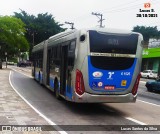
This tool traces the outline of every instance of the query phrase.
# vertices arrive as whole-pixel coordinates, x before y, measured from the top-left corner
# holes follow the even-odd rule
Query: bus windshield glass
[[[138,39],[138,34],[128,34],[130,35],[122,34],[123,35],[117,34],[100,33],[99,32],[90,30],[89,32],[90,40],[90,52],[105,53],[111,53],[128,54],[136,54]]]

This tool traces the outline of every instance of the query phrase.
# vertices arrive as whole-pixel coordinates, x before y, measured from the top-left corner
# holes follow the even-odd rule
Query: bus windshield
[[[123,35],[117,34],[112,34],[98,33],[100,32],[90,30],[89,32],[90,40],[90,52],[106,53],[110,53],[127,54],[136,54],[138,38],[138,35],[133,33],[134,34],[127,35],[121,34]]]

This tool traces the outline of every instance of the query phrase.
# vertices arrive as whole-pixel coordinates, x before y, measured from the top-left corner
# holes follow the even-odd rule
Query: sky
[[[160,0],[1,0],[0,7],[0,15],[4,16],[5,15],[13,15],[15,11],[16,12],[20,12],[20,8],[21,9],[25,11],[29,14],[31,15],[32,14],[36,16],[36,15],[40,13],[44,13],[48,12],[48,13],[53,15],[54,19],[61,24],[65,24],[63,27],[68,28],[71,26],[64,23],[67,21],[68,22],[73,22],[76,29],[86,28],[97,27],[99,26],[99,22],[98,24],[99,19],[96,15],[92,15],[92,12],[97,13],[99,13],[103,15],[103,19],[105,19],[102,24],[104,26],[107,28],[111,28],[122,29],[132,30],[134,26],[138,25],[142,26],[157,26],[158,30],[160,30]],[[140,12],[139,9],[143,10],[147,10],[154,9],[154,12],[145,12],[145,13],[149,14],[151,13],[156,14],[159,16],[157,17],[137,17],[137,14],[144,14],[144,12]],[[146,8],[144,6],[145,3],[150,3],[150,7]]]

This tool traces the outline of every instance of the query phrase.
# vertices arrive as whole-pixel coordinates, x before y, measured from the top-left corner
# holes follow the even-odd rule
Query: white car
[[[141,72],[141,76],[144,78],[152,78],[156,79],[158,75],[158,73],[154,70],[143,70],[145,71]]]

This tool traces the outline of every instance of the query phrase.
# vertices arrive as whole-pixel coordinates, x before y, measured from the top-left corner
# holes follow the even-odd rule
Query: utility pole
[[[71,28],[72,30],[76,28],[74,28],[74,23],[72,22],[65,22],[65,24],[67,24],[71,25]]]
[[[92,15],[96,15],[100,20],[97,22],[100,22],[100,27],[105,27],[103,26],[102,25],[103,20],[106,20],[102,18],[103,15],[99,13],[96,13],[92,12]]]

